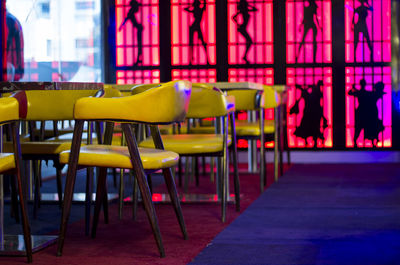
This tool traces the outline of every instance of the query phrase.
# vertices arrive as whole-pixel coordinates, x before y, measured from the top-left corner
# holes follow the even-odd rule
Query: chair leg
[[[153,194],[153,189],[152,178],[151,174],[147,174],[147,181],[149,188],[151,194]]]
[[[109,219],[108,202],[108,196],[107,179],[107,170],[105,174],[106,175],[105,179],[104,192],[102,199],[103,199],[103,209],[104,219],[104,223],[107,224],[109,223]]]
[[[94,168],[90,167],[91,168],[87,168],[86,190],[85,193],[85,235],[88,236],[90,232],[91,207],[92,203],[93,186]]]
[[[278,179],[278,158],[279,160],[278,154],[279,140],[278,142],[279,136],[279,128],[278,130],[279,125],[278,121],[279,117],[279,108],[275,108],[274,113],[274,123],[275,127],[274,136],[274,180],[277,181]]]
[[[152,228],[153,234],[155,238],[158,248],[161,257],[165,257],[165,253],[160,231],[156,214],[149,189],[146,179],[137,145],[136,141],[128,124],[122,124],[122,128],[124,133],[126,137],[127,144],[129,151],[134,172],[137,179],[140,191],[141,191],[142,199],[148,218]]]
[[[235,195],[235,199],[236,211],[240,212],[240,183],[238,167],[237,150],[236,130],[235,129],[235,114],[233,113],[229,116],[231,116],[230,122],[232,139],[232,145],[231,147],[233,152],[232,153],[232,160],[234,168],[234,181]],[[229,165],[228,167],[228,172],[229,170]]]
[[[163,169],[163,173],[164,177],[173,206],[179,223],[183,236],[185,240],[189,238],[188,237],[181,207],[178,195],[175,184],[174,177],[173,179],[171,168],[167,168],[169,169]]]
[[[56,177],[57,185],[58,201],[59,207],[61,210],[62,206],[62,168],[59,167],[61,166],[57,166],[56,169]]]
[[[123,209],[124,185],[124,169],[121,168],[120,171],[119,195],[119,202],[118,213],[120,221],[122,219]]]
[[[178,175],[179,183],[179,187],[182,187],[182,161],[183,160],[179,159],[178,164]]]
[[[99,168],[98,183],[97,181],[96,195],[95,210],[94,208],[93,220],[91,237],[94,238],[96,237],[96,234],[98,223],[101,207],[104,201],[103,199],[106,193],[105,192],[107,173],[107,168]]]
[[[17,124],[13,123],[11,126],[12,132],[14,151],[16,153],[15,160],[16,172],[16,176],[21,213],[22,225],[25,246],[28,264],[32,262],[32,250],[31,233],[30,228],[26,206],[26,201],[24,195],[22,182],[21,175],[21,153],[19,141],[19,134]]]
[[[265,113],[263,108],[261,108],[260,111],[260,117],[259,121],[260,127],[260,190],[261,194],[263,192],[266,185],[267,180],[266,177],[266,173],[265,154],[265,143],[264,124],[265,121],[264,118]]]
[[[58,244],[57,252],[57,256],[61,256],[63,248],[66,232],[71,206],[73,194],[74,185],[75,185],[77,166],[78,166],[78,157],[80,149],[82,136],[84,120],[76,120],[75,125],[73,138],[69,160],[65,187],[64,194],[63,208],[61,221],[60,228]]]
[[[33,218],[36,219],[37,217],[37,213],[38,209],[40,206],[40,182],[38,168],[38,164],[36,160],[35,160],[33,161],[32,161],[34,177],[35,188],[34,189],[34,200],[33,205],[34,203],[33,212]]]
[[[229,169],[229,161],[228,140],[228,117],[224,117],[222,120],[222,123],[224,127],[224,144],[222,169],[222,173],[221,177],[222,179],[221,183],[222,189],[221,207],[222,217],[221,215],[222,222],[226,222],[226,207],[228,196],[229,196],[228,191]]]
[[[5,175],[2,177],[8,177],[10,178],[11,192],[11,209],[12,217],[14,217],[16,221],[16,223],[18,223],[20,222],[18,204],[18,198],[16,185],[14,176],[5,176]]]
[[[133,183],[133,187],[132,202],[133,202],[132,213],[133,220],[136,220],[137,216],[137,212],[138,196],[138,185],[136,176],[135,175]]]

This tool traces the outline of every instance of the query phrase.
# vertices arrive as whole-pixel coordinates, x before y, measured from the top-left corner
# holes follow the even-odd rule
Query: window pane
[[[103,81],[103,69],[101,57],[102,46],[101,39],[101,0],[7,0],[8,42],[8,79],[18,81],[84,81],[99,82]],[[14,27],[18,21],[22,28],[23,36],[23,42],[15,38],[19,27]],[[18,59],[23,62],[19,63],[22,67],[18,67]],[[24,50],[19,53],[19,49]],[[19,57],[18,53],[23,55]]]

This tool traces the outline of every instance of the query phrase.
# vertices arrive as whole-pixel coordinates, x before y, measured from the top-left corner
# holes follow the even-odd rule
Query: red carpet
[[[84,220],[69,225],[62,258],[56,256],[56,245],[51,246],[33,255],[34,264],[175,264],[187,264],[221,231],[233,221],[240,213],[236,212],[233,204],[228,205],[227,212],[227,221],[222,224],[220,220],[220,204],[183,204],[182,206],[189,237],[187,241],[183,239],[171,205],[156,205],[156,209],[166,254],[165,258],[159,258],[159,254],[144,211],[142,207],[138,207],[138,221],[131,220],[131,208],[128,204],[124,209],[124,216],[122,220],[118,220],[118,206],[114,203],[110,208],[110,221],[108,225],[104,224],[102,218],[99,226],[96,240],[84,235]],[[245,210],[260,194],[259,189],[259,174],[250,174],[240,173],[242,201],[241,199],[241,211]],[[207,189],[209,193],[214,192],[216,186],[210,182],[208,175],[200,178],[200,185],[202,190]],[[23,257],[0,257],[0,264],[20,264],[27,260]],[[272,166],[268,165],[268,184],[272,184]],[[53,221],[58,223],[59,219]]]

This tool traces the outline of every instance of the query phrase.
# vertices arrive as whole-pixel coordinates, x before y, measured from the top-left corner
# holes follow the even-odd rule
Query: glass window
[[[8,46],[8,79],[18,81],[58,81],[103,82],[103,67],[101,57],[102,46],[101,37],[101,0],[7,0],[6,4],[7,8]],[[18,24],[22,30],[21,35]]]

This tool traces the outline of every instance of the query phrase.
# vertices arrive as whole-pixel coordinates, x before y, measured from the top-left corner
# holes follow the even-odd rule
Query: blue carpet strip
[[[370,265],[400,264],[400,165],[392,164],[358,164],[330,165],[294,165],[278,181],[269,188],[239,217],[213,240],[190,264],[194,265],[207,264],[350,264]]]

